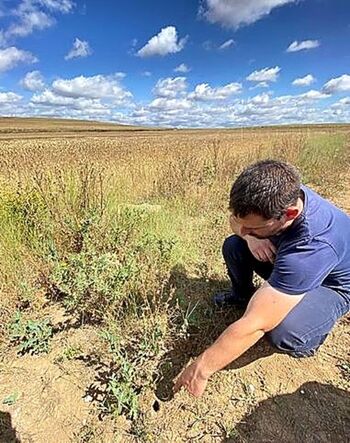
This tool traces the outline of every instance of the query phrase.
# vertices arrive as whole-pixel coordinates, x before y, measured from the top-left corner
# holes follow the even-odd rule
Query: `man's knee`
[[[313,343],[304,341],[302,336],[298,334],[294,329],[292,324],[291,326],[288,321],[284,321],[271,331],[267,333],[267,337],[270,343],[279,350],[287,353],[293,356],[298,358],[302,357],[306,357],[314,355],[318,347]]]
[[[228,237],[227,237],[224,242],[222,248],[222,253],[225,260],[226,261],[228,260],[227,259],[231,258],[242,252],[247,246],[246,241],[237,235],[232,235]]]

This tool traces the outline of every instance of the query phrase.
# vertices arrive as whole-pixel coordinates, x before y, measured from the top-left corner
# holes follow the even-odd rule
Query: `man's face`
[[[250,214],[242,218],[232,215],[235,222],[239,225],[240,229],[240,233],[242,236],[246,235],[250,235],[259,239],[265,239],[282,232],[286,222],[286,218],[284,215],[280,220],[274,219],[266,219],[259,215],[254,214]]]

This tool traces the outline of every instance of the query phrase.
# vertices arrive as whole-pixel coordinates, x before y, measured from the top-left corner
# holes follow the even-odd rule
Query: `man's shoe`
[[[236,294],[231,291],[233,290],[225,290],[218,292],[213,295],[212,300],[215,306],[219,308],[223,308],[231,306],[234,306],[241,309],[245,309],[247,306],[249,301],[249,297],[245,298],[246,297],[240,297]]]

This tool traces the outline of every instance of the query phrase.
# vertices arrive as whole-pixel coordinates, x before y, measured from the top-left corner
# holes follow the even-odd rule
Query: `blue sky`
[[[192,127],[231,127],[257,125],[297,123],[350,122],[350,2],[346,0],[191,0],[166,1],[162,0],[137,1],[20,0],[0,0],[0,116],[47,116],[98,120],[141,125]]]

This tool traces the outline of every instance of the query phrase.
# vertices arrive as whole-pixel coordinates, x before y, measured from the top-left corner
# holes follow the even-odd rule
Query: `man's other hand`
[[[244,237],[247,242],[249,249],[255,258],[260,261],[265,262],[269,262],[273,263],[275,258],[276,253],[276,249],[272,242],[268,239],[258,239],[252,236],[248,235]]]

